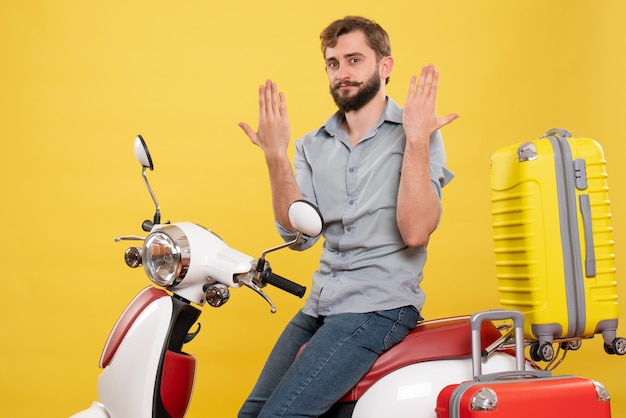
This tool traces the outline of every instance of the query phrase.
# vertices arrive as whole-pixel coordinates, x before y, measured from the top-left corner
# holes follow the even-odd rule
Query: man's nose
[[[349,69],[345,66],[339,66],[339,68],[337,72],[337,79],[340,81],[342,81],[350,79],[351,73],[350,75]]]

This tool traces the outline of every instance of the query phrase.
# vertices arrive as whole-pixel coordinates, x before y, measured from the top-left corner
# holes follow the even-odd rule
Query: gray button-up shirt
[[[296,142],[294,165],[297,182],[305,199],[317,205],[324,219],[324,241],[319,270],[314,273],[312,288],[302,312],[316,317],[340,313],[362,313],[408,306],[421,310],[425,297],[420,287],[422,272],[426,259],[426,247],[410,247],[403,243],[396,221],[397,198],[406,139],[402,125],[402,109],[389,97],[388,102],[379,122],[353,148],[346,132],[340,129],[344,114],[338,111],[319,129],[307,134]],[[430,137],[430,171],[432,183],[437,195],[441,198],[441,189],[454,175],[445,167],[446,157],[441,133],[437,131]],[[300,244],[296,249],[306,249],[317,240],[309,238]],[[294,236],[278,224],[279,233],[287,240]]]

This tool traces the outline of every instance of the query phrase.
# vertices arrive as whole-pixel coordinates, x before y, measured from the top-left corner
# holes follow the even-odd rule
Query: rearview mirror
[[[298,231],[310,237],[316,237],[321,234],[323,227],[323,219],[321,214],[316,206],[309,202],[304,200],[297,200],[290,205],[288,212],[289,220],[292,226]]]

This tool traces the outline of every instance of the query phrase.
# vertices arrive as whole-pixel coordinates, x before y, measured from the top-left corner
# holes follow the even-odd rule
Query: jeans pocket
[[[394,321],[392,325],[384,339],[384,351],[388,350],[403,340],[408,333],[416,327],[418,321],[421,317],[417,310],[411,306],[407,306],[389,311],[380,311],[378,314],[388,319],[393,319]]]

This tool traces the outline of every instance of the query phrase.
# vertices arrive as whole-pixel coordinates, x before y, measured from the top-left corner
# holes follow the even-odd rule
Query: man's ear
[[[381,59],[379,67],[380,71],[380,75],[381,79],[387,79],[389,76],[392,70],[394,62],[393,57],[390,56],[386,56]]]

